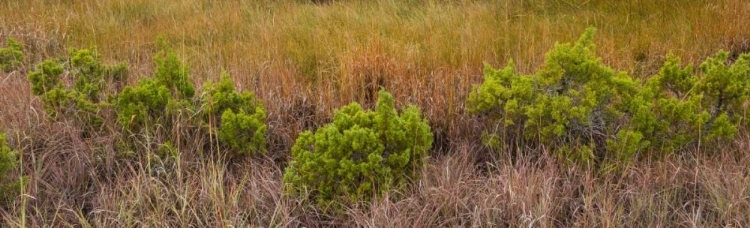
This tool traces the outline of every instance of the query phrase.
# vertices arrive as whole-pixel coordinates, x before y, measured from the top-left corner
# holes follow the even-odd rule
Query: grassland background
[[[590,172],[558,168],[553,160],[545,158],[512,164],[501,159],[487,163],[487,152],[477,142],[484,122],[467,114],[463,104],[472,84],[481,82],[483,63],[499,66],[512,59],[520,72],[531,73],[543,62],[545,54],[556,42],[572,42],[589,26],[597,27],[597,54],[610,66],[640,78],[653,76],[669,51],[682,58],[684,62],[696,64],[723,48],[734,54],[750,51],[750,2],[742,0],[699,0],[565,1],[559,0],[485,1],[337,1],[315,4],[302,1],[112,0],[91,1],[61,0],[0,1],[0,40],[10,36],[23,42],[28,56],[24,69],[0,75],[0,128],[11,134],[13,144],[24,152],[23,172],[32,178],[26,197],[0,216],[11,226],[90,224],[94,226],[121,225],[150,226],[195,224],[199,226],[262,225],[323,226],[327,225],[416,226],[655,226],[748,226],[750,222],[750,176],[747,137],[726,148],[717,148],[711,157],[673,157],[663,161],[643,162],[621,176],[600,178]],[[38,61],[63,54],[71,47],[96,47],[107,62],[126,61],[130,64],[131,81],[152,73],[157,37],[163,37],[189,65],[194,83],[217,79],[224,70],[231,74],[240,88],[255,91],[267,106],[271,153],[268,158],[233,161],[195,159],[193,148],[181,148],[183,158],[174,177],[156,178],[119,162],[109,140],[87,141],[75,136],[75,128],[46,120],[38,100],[31,95],[25,73]],[[438,138],[424,180],[409,192],[396,192],[394,197],[366,205],[352,206],[346,216],[331,218],[281,194],[280,176],[297,133],[326,123],[334,109],[353,101],[372,106],[374,93],[382,85],[394,94],[399,104],[415,103],[426,113]]]

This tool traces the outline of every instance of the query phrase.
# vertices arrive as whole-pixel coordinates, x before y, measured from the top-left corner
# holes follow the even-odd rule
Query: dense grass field
[[[750,51],[750,2],[743,0],[637,0],[627,1],[497,0],[312,1],[103,0],[99,1],[54,0],[11,0],[0,2],[0,48],[11,37],[22,43],[26,58],[18,69],[0,73],[0,131],[8,134],[10,146],[21,152],[21,163],[15,171],[28,177],[23,193],[5,207],[0,207],[0,223],[8,226],[161,227],[167,226],[228,227],[282,226],[453,227],[457,226],[496,227],[519,226],[540,227],[750,227],[750,133],[741,131],[736,141],[703,151],[675,154],[662,159],[642,159],[623,171],[605,176],[595,170],[565,166],[547,153],[515,156],[505,151],[493,151],[483,146],[480,138],[487,122],[480,116],[468,114],[465,103],[473,85],[482,81],[484,63],[500,68],[512,59],[520,73],[532,73],[545,61],[545,54],[557,43],[573,42],[589,27],[597,27],[596,53],[605,64],[643,81],[657,73],[670,52],[686,63],[696,65],[723,49],[735,58]],[[154,72],[159,37],[188,65],[190,79],[197,85],[218,79],[225,70],[240,90],[253,91],[266,107],[268,153],[262,156],[224,156],[187,144],[175,144],[180,153],[163,174],[144,167],[145,151],[134,151],[135,156],[126,156],[117,147],[118,133],[83,138],[73,123],[50,119],[29,86],[28,74],[43,60],[64,55],[72,48],[96,48],[105,63],[128,62],[129,85]],[[411,103],[421,108],[436,138],[421,179],[407,188],[389,192],[382,199],[346,207],[341,214],[326,213],[309,202],[284,195],[282,176],[289,162],[291,148],[300,131],[316,129],[331,121],[333,110],[355,101],[371,109],[380,87],[392,92],[399,107]]]

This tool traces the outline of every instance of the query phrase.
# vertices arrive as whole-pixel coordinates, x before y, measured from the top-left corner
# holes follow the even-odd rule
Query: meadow
[[[10,147],[20,152],[20,164],[13,172],[27,177],[22,193],[0,210],[0,222],[10,227],[43,226],[129,226],[316,227],[339,226],[394,227],[504,227],[513,226],[556,227],[710,227],[723,226],[742,227],[750,225],[750,135],[742,128],[734,141],[710,148],[698,148],[657,159],[640,159],[620,172],[604,174],[592,168],[567,166],[547,152],[519,154],[484,147],[481,136],[489,123],[483,116],[469,113],[466,101],[474,86],[483,81],[485,63],[498,69],[513,60],[517,72],[530,75],[545,62],[546,53],[557,43],[573,43],[589,26],[598,29],[593,42],[601,62],[642,82],[657,74],[670,53],[686,64],[698,65],[722,49],[733,59],[750,51],[750,3],[743,0],[604,1],[516,0],[295,1],[117,0],[86,1],[64,0],[11,0],[0,3],[0,47],[5,47],[7,37],[21,42],[26,57],[17,69],[0,73],[0,132],[6,132]],[[263,156],[224,156],[214,150],[178,142],[174,145],[179,152],[174,160],[159,162],[160,171],[152,171],[150,150],[123,151],[117,141],[128,135],[114,130],[102,135],[84,136],[73,120],[58,121],[46,114],[41,99],[32,92],[28,75],[44,60],[67,55],[71,48],[96,48],[104,63],[126,62],[129,86],[155,73],[160,38],[185,63],[198,94],[205,90],[199,85],[218,80],[225,71],[240,91],[252,91],[266,109],[267,151]],[[300,132],[321,128],[332,120],[334,111],[353,101],[373,109],[380,87],[392,93],[397,107],[418,106],[428,121],[435,139],[420,177],[407,188],[387,192],[382,199],[347,206],[338,213],[327,213],[309,202],[284,194],[282,179],[290,161],[292,148]],[[214,140],[190,135],[190,129],[172,132],[196,142]]]

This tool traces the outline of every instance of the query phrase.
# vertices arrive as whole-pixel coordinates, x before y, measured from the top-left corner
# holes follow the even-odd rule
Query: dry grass
[[[483,121],[465,114],[463,103],[472,84],[480,80],[483,61],[498,66],[513,58],[521,72],[530,72],[542,63],[546,51],[557,41],[572,41],[588,26],[598,27],[597,52],[606,64],[644,78],[652,75],[669,50],[689,63],[698,63],[721,48],[737,53],[750,51],[750,3],[742,0],[612,1],[566,1],[544,0],[520,1],[345,1],[317,4],[298,1],[112,0],[92,1],[42,0],[10,1],[0,2],[0,40],[11,36],[25,42],[29,60],[23,70],[0,75],[0,129],[9,133],[12,145],[23,152],[23,173],[30,177],[29,186],[10,209],[0,211],[0,221],[8,226],[119,226],[240,226],[372,226],[376,227],[499,226],[665,227],[686,226],[750,226],[750,138],[745,137],[711,154],[668,158],[663,161],[643,161],[618,176],[602,176],[592,172],[561,168],[551,158],[521,158],[513,164],[506,159],[493,159],[477,144]],[[25,73],[38,61],[64,53],[68,47],[96,46],[106,59],[129,61],[134,79],[151,73],[156,37],[163,36],[190,65],[195,83],[217,79],[223,69],[229,72],[242,89],[255,91],[268,109],[270,157],[233,159],[205,155],[201,150],[182,146],[179,158],[145,163],[119,158],[114,135],[83,139],[71,123],[49,121],[29,88]],[[325,124],[334,109],[355,100],[371,107],[374,93],[380,85],[393,92],[399,104],[416,103],[426,113],[438,138],[422,180],[409,190],[393,192],[386,198],[369,204],[350,206],[343,216],[321,214],[308,203],[282,196],[281,177],[290,148],[298,132]],[[146,152],[133,160],[144,161],[150,156]]]

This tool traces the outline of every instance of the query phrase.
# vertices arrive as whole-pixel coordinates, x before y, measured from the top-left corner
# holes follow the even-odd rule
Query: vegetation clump
[[[399,114],[395,109],[393,95],[381,89],[375,111],[366,111],[356,102],[346,106],[334,113],[333,122],[313,132],[307,131],[300,134],[292,149],[292,160],[285,172],[283,179],[287,192],[313,200],[325,210],[337,202],[356,202],[362,200],[366,201],[379,196],[389,189],[405,185],[410,180],[416,179],[424,165],[424,159],[432,145],[433,139],[427,120],[423,118],[420,110],[414,106],[409,106]]]
[[[97,50],[87,49],[71,50],[69,58],[47,60],[37,66],[28,76],[33,94],[40,97],[46,112],[56,120],[65,119],[75,120],[83,126],[85,135],[91,135],[92,130],[100,129],[107,120],[114,120],[108,124],[119,124],[123,132],[132,136],[144,136],[148,143],[131,143],[133,138],[121,141],[121,146],[126,146],[122,151],[128,151],[127,147],[137,144],[155,148],[165,142],[171,141],[179,143],[189,139],[178,135],[188,133],[183,129],[189,129],[191,135],[198,137],[205,136],[204,126],[208,125],[209,134],[218,138],[221,144],[240,154],[248,153],[252,154],[265,152],[266,114],[261,102],[250,92],[237,92],[229,76],[224,74],[219,82],[206,84],[202,97],[195,98],[195,85],[190,81],[188,67],[183,64],[172,50],[162,43],[162,48],[155,57],[156,69],[153,76],[139,80],[135,86],[125,86],[127,79],[127,64],[123,63],[112,65],[101,64]]]
[[[265,153],[266,149],[265,144],[265,136],[267,129],[265,122],[266,113],[261,102],[255,98],[254,93],[246,91],[239,94],[235,89],[233,82],[227,73],[223,73],[219,82],[213,83],[207,83],[204,87],[204,95],[202,99],[203,106],[209,123],[218,127],[218,137],[221,143],[242,154],[247,153],[252,154],[261,153]]]
[[[171,129],[178,133],[174,128],[178,126],[182,126],[200,130],[207,125],[210,136],[217,136],[221,145],[223,145],[239,154],[248,154],[265,153],[265,136],[267,129],[265,122],[266,114],[261,102],[250,92],[237,92],[232,81],[225,72],[219,82],[206,84],[200,97],[195,98],[195,85],[190,81],[188,69],[171,49],[165,47],[155,58],[157,68],[153,77],[140,80],[136,86],[128,86],[118,95],[115,107],[119,124],[128,132],[154,134],[158,129]],[[178,137],[173,137],[171,141],[180,142]],[[207,132],[199,132],[200,136]]]
[[[8,146],[6,136],[5,134],[0,134],[0,202],[0,206],[6,205],[13,200],[12,198],[18,195],[20,188],[20,184],[22,184],[22,178],[12,177],[11,172],[18,166],[18,159],[19,153]]]
[[[521,75],[515,72],[512,61],[503,69],[497,70],[489,66],[485,68],[484,82],[474,88],[467,101],[469,112],[488,116],[497,127],[484,134],[485,144],[498,149],[511,149],[523,143],[546,149],[565,162],[583,165],[594,164],[611,168],[615,165],[626,164],[635,158],[651,155],[662,156],[687,147],[706,145],[735,137],[739,128],[747,125],[744,114],[747,108],[747,99],[750,92],[750,54],[741,55],[733,64],[728,64],[728,54],[724,51],[707,60],[700,66],[700,74],[695,74],[690,66],[681,68],[678,59],[670,55],[658,74],[641,83],[622,72],[618,73],[605,65],[596,56],[593,42],[594,28],[589,28],[575,44],[558,44],[547,54],[545,64],[533,75]]]
[[[69,65],[64,65],[58,60],[47,60],[37,66],[35,70],[29,73],[29,80],[32,86],[32,91],[35,95],[40,96],[46,112],[56,119],[64,118],[77,120],[87,131],[98,128],[103,124],[102,109],[108,105],[111,98],[108,94],[109,84],[120,85],[127,79],[127,66],[124,62],[113,65],[105,65],[100,62],[98,53],[94,50],[88,49],[71,50]],[[62,77],[66,70],[72,82],[73,86],[67,86]]]
[[[155,57],[156,67],[154,77],[141,79],[136,86],[126,86],[117,97],[115,106],[118,122],[127,132],[136,133],[145,130],[149,132],[154,132],[157,125],[165,126],[168,130],[175,120],[182,120],[180,114],[185,112],[194,113],[195,109],[192,99],[195,92],[195,87],[189,78],[188,70],[171,49],[164,47]]]
[[[584,165],[605,157],[604,151],[609,144],[613,145],[618,143],[606,143],[610,139],[617,139],[617,135],[633,139],[638,138],[637,133],[627,132],[618,133],[619,118],[623,113],[616,108],[631,92],[636,90],[636,83],[624,73],[619,73],[605,65],[595,55],[595,47],[593,40],[595,29],[589,28],[575,44],[558,44],[547,54],[545,64],[533,75],[521,75],[516,73],[512,61],[504,69],[498,70],[485,66],[485,81],[479,86],[474,88],[468,99],[468,110],[473,113],[485,113],[496,122],[500,130],[488,132],[485,136],[487,144],[492,144],[499,147],[501,143],[522,141],[540,146],[544,145],[565,161]],[[621,153],[631,153],[632,147]]]
[[[631,102],[631,111],[635,114],[632,122],[636,129],[644,135],[661,154],[684,150],[691,147],[715,145],[721,142],[728,142],[735,138],[739,130],[748,126],[745,114],[747,107],[747,100],[750,93],[750,54],[741,55],[733,64],[728,64],[728,54],[721,50],[717,55],[709,58],[700,65],[700,74],[693,73],[693,66],[681,67],[679,58],[670,55],[660,70],[658,74],[648,79],[638,95],[637,102]]]
[[[8,72],[16,69],[22,64],[25,57],[23,52],[22,45],[18,42],[12,38],[8,38],[6,42],[6,48],[0,48],[0,70],[3,71]]]

